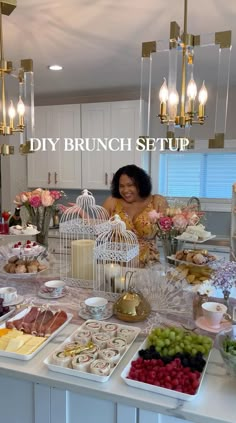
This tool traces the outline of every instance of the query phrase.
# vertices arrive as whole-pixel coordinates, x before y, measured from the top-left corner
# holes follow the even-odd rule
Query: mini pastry
[[[107,342],[107,347],[109,348],[113,348],[118,349],[122,354],[125,351],[127,343],[126,344],[126,340],[120,337],[115,337],[111,339]]]
[[[104,323],[102,326],[102,331],[103,331],[113,337],[115,337],[117,333],[118,325],[116,324],[108,323]]]
[[[27,271],[27,269],[25,265],[23,264],[18,264],[20,265],[16,265],[15,268],[15,273],[26,273]]]
[[[52,356],[52,359],[53,363],[59,366],[64,367],[69,367],[71,362],[72,358],[71,356],[67,356],[66,357],[65,352],[64,350],[62,351],[55,352]]]
[[[38,271],[38,267],[35,265],[28,265],[27,268],[28,273],[37,273]]]
[[[93,361],[90,367],[90,372],[97,375],[101,376],[105,376],[109,375],[111,368],[110,363],[106,361],[101,359],[96,359],[98,360]]]
[[[197,253],[199,254],[195,254],[192,261],[194,262],[192,263],[199,264],[203,264],[207,262],[207,258],[202,255],[203,254]]]
[[[112,368],[119,360],[120,358],[120,352],[118,349],[112,348],[108,348],[101,350],[99,353],[99,358],[100,358],[104,360],[109,362]]]
[[[87,353],[86,352],[75,356],[72,360],[72,368],[78,370],[86,372],[88,372],[90,368],[90,365],[95,361],[94,356],[89,353]]]

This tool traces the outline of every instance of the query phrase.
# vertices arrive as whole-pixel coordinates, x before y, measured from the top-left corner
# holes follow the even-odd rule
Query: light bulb
[[[197,95],[197,87],[195,82],[193,78],[193,73],[191,73],[191,77],[187,86],[187,95],[190,101],[191,100],[195,100],[195,99]]]
[[[25,106],[21,98],[21,96],[19,96],[19,100],[17,106],[17,112],[21,118],[22,116],[23,118],[23,116],[25,112]]]
[[[168,102],[169,100],[169,105],[172,106],[177,106],[179,102],[179,96],[177,91],[176,89],[172,91],[169,95]]]
[[[166,102],[168,99],[168,88],[166,83],[166,79],[164,77],[164,81],[160,89],[159,94],[159,99],[161,103],[166,103]]]
[[[12,99],[10,102],[10,105],[8,109],[8,114],[10,119],[14,119],[16,114],[16,111],[13,104]]]
[[[205,86],[205,82],[204,80],[201,88],[199,92],[198,99],[200,104],[204,106],[206,103],[208,97],[208,93],[206,88]]]

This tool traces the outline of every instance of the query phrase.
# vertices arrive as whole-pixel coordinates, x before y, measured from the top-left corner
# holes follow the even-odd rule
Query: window
[[[171,152],[160,154],[159,169],[159,187],[158,192],[164,196],[173,197],[189,197],[194,196],[202,198],[226,199],[230,199],[232,194],[232,185],[236,180],[236,152],[218,153],[175,153]]]

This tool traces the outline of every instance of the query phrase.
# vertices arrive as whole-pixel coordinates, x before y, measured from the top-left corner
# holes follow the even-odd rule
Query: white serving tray
[[[217,236],[216,235],[212,235],[212,236],[199,240],[196,241],[188,239],[181,238],[181,236],[174,237],[176,238],[176,239],[181,241],[186,242],[193,244],[199,244],[204,243],[209,240],[213,239]]]
[[[188,394],[169,389],[134,380],[130,379],[127,377],[129,373],[131,366],[132,361],[136,360],[139,356],[138,352],[142,349],[148,348],[148,342],[147,337],[144,342],[139,348],[128,364],[121,373],[121,377],[125,383],[133,387],[160,394],[182,400],[190,401],[194,400],[199,393],[200,389],[205,373],[209,359],[210,353],[209,354],[203,371],[201,375],[200,381],[197,392],[193,395]]]
[[[121,356],[119,360],[115,366],[111,370],[110,375],[102,376],[70,368],[62,367],[52,363],[52,357],[55,352],[62,350],[64,345],[68,343],[73,341],[76,333],[84,329],[86,322],[80,326],[80,328],[73,332],[70,337],[69,337],[47,357],[44,361],[44,363],[50,370],[64,374],[84,378],[82,379],[87,379],[98,382],[107,382],[122,359],[131,346],[138,335],[140,331],[140,328],[122,324],[117,324],[118,328],[124,328],[131,329],[135,331],[135,335],[131,343],[127,345],[125,352]],[[90,319],[87,322],[97,321],[96,320]],[[108,323],[99,321],[99,323],[107,324]]]
[[[67,320],[54,332],[34,351],[30,354],[25,355],[23,354],[19,354],[16,352],[9,352],[2,350],[0,350],[0,357],[4,357],[13,358],[26,361],[31,359],[55,337],[70,321],[72,319],[73,315],[69,313],[67,313]],[[28,307],[16,315],[15,314],[14,318],[8,320],[8,321],[12,321],[21,318],[30,311],[31,307]],[[0,328],[5,328],[6,326],[6,322],[1,325],[0,324]]]

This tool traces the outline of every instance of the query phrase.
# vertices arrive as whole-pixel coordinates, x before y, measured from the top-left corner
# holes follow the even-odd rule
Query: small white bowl
[[[4,303],[9,303],[17,298],[17,290],[15,288],[11,287],[4,287],[0,288],[0,298],[2,298]]]

